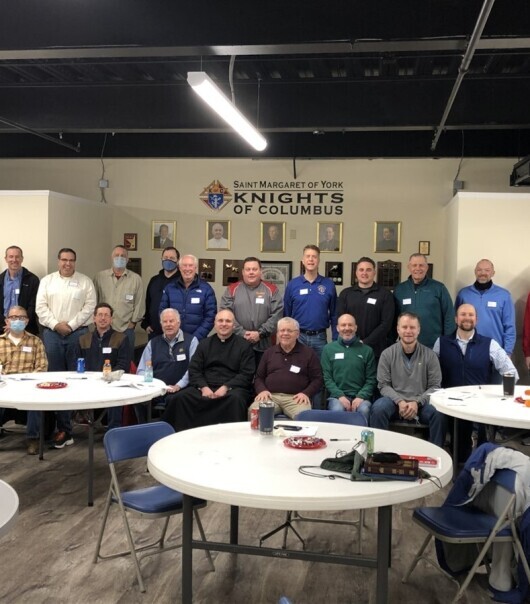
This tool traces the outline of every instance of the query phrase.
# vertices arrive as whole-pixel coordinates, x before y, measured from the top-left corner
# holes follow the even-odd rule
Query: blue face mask
[[[10,320],[10,329],[11,331],[16,333],[23,332],[25,329],[27,323],[23,320],[19,319],[14,319]]]
[[[119,256],[117,256],[113,258],[113,264],[114,268],[118,269],[122,269],[126,268],[127,262],[127,258]]]
[[[163,269],[169,272],[170,272],[174,271],[177,267],[177,263],[174,261],[169,259],[165,259],[163,260],[162,261],[162,265]]]

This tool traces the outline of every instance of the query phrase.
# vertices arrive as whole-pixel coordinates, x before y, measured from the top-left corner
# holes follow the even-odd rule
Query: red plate
[[[37,388],[44,389],[59,389],[67,387],[67,383],[63,382],[42,382],[37,384]]]
[[[286,447],[297,449],[318,449],[326,447],[327,445],[326,441],[320,438],[312,436],[295,436],[293,437],[286,438],[283,442]]]

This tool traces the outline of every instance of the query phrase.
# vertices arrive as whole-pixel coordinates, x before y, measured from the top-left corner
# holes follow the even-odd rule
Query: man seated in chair
[[[160,323],[163,334],[156,336],[147,343],[139,363],[137,371],[137,375],[144,375],[146,363],[151,362],[154,377],[163,381],[167,386],[166,395],[159,397],[147,404],[154,404],[155,409],[165,410],[167,395],[178,392],[186,387],[189,382],[188,365],[196,350],[198,343],[197,338],[183,332],[180,328],[181,324],[180,315],[176,309],[169,308],[160,312]],[[135,406],[135,411],[139,422],[145,421],[145,408],[143,403]]]
[[[377,382],[376,373],[375,355],[371,347],[364,344],[356,337],[357,325],[354,317],[349,314],[343,314],[338,318],[337,329],[339,336],[337,340],[327,344],[323,349],[321,360],[324,382],[329,395],[328,400],[328,410],[335,411],[358,412],[362,413],[368,424],[373,393]]]
[[[21,306],[16,305],[9,308],[5,313],[6,331],[0,338],[0,361],[3,373],[8,374],[38,372],[46,372],[49,365],[43,343],[38,337],[26,331],[29,319],[26,309]],[[27,452],[31,455],[37,454],[39,449],[39,425],[40,413],[36,411],[28,411],[27,418]],[[0,427],[5,409],[0,408]]]
[[[111,327],[113,312],[112,307],[106,303],[98,303],[94,310],[94,317],[95,331],[83,334],[79,339],[77,344],[76,357],[85,359],[85,370],[90,371],[101,371],[104,363],[108,358],[113,371],[118,370],[129,372],[132,354],[130,341],[125,332],[117,332]],[[111,407],[107,409],[108,429],[121,426],[122,420],[122,406],[117,407]]]
[[[255,387],[257,395],[249,410],[258,408],[261,401],[273,400],[276,414],[283,413],[293,419],[302,411],[311,409],[311,399],[323,386],[322,372],[319,360],[314,350],[310,347],[297,341],[300,331],[298,322],[294,318],[286,317],[278,320],[277,331],[278,343],[266,350],[261,360],[256,374]]]
[[[235,318],[231,310],[222,310],[217,313],[214,324],[215,334],[200,341],[189,365],[189,386],[167,397],[167,407],[162,419],[173,425],[176,431],[219,423],[245,421],[248,402],[251,396],[252,381],[255,371],[254,351],[252,345],[242,337],[234,334]]]
[[[422,423],[429,425],[429,441],[441,447],[445,444],[445,417],[429,404],[430,395],[436,389],[440,388],[441,380],[441,371],[437,356],[431,349],[419,343],[420,325],[419,317],[415,313],[405,312],[398,317],[397,328],[399,341],[382,352],[377,371],[378,386],[382,397],[375,401],[371,408],[370,425],[375,428],[388,429],[390,421],[400,418],[409,421],[418,420]]]

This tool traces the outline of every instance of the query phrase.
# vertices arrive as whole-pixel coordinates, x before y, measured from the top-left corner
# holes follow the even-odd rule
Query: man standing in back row
[[[370,346],[373,350],[377,362],[382,352],[389,344],[390,332],[394,324],[395,304],[392,294],[387,288],[378,285],[375,281],[375,263],[371,258],[361,257],[357,263],[355,275],[357,283],[353,286],[344,289],[339,296],[337,306],[337,313],[339,317],[346,313],[354,317],[357,325],[357,336],[363,344]]]
[[[112,267],[99,272],[94,279],[94,284],[99,304],[103,302],[113,307],[112,326],[114,330],[125,333],[129,340],[130,348],[134,352],[136,323],[140,321],[144,315],[145,308],[143,286],[141,276],[127,269],[128,257],[128,251],[123,245],[116,245],[112,251],[111,257]]]
[[[421,322],[421,333],[419,337],[419,342],[427,347],[432,348],[437,338],[443,335],[450,335],[455,331],[454,309],[450,295],[444,284],[427,276],[428,268],[427,258],[422,254],[415,253],[410,256],[408,266],[410,274],[409,278],[397,286],[394,293],[399,313],[412,313],[417,314]]]
[[[457,295],[455,306],[459,308],[463,303],[473,305],[480,319],[480,334],[493,339],[503,348],[509,356],[513,353],[516,339],[515,320],[515,308],[509,291],[493,283],[492,279],[495,274],[493,263],[487,259],[482,259],[477,264],[474,271],[476,280],[472,285],[462,288]]]
[[[43,340],[48,360],[48,371],[76,371],[76,350],[79,337],[88,331],[88,325],[92,322],[94,309],[96,305],[96,294],[93,283],[87,276],[76,271],[76,252],[70,248],[62,248],[58,254],[58,271],[47,275],[41,280],[37,295],[36,312],[43,327]],[[73,444],[71,417],[71,411],[56,411],[58,430],[55,434],[53,448],[59,448]]]
[[[221,299],[220,309],[228,309],[233,312],[236,320],[234,332],[243,337],[253,345],[257,367],[263,353],[271,344],[271,336],[276,333],[276,326],[283,313],[283,305],[281,295],[276,285],[262,280],[261,261],[255,257],[247,257],[243,263],[242,274],[243,280],[232,284],[227,287]]]
[[[304,269],[304,274],[293,279],[287,284],[284,296],[284,316],[294,318],[298,322],[300,330],[299,341],[304,344],[313,348],[319,360],[323,349],[327,342],[327,330],[331,325],[332,331],[332,339],[336,339],[336,305],[337,297],[335,285],[332,280],[323,276],[318,273],[320,254],[320,249],[315,245],[305,245],[303,252],[302,262]]]
[[[6,249],[5,256],[5,260],[7,268],[0,276],[0,330],[6,325],[5,316],[7,312],[12,306],[19,305],[26,309],[28,317],[28,321],[25,331],[35,335],[39,334],[37,318],[35,310],[36,298],[39,285],[39,278],[22,266],[23,258],[23,252],[21,248],[17,246],[11,246]]]

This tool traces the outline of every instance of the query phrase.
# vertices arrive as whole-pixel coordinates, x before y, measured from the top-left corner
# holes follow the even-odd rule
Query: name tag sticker
[[[405,305],[411,305],[412,303],[412,302],[411,298],[405,298],[407,299],[403,299],[402,304]]]
[[[73,280],[69,282],[69,286],[72,287],[78,287],[78,282]]]
[[[264,298],[256,298],[255,303],[258,304],[262,304],[262,306],[265,302]]]
[[[20,289],[16,288],[15,290],[15,294],[18,295],[20,294]]]
[[[112,348],[110,347],[103,347],[102,349],[102,353],[105,354],[111,354],[112,352]]]
[[[200,302],[200,298],[196,297],[198,298],[191,298],[191,304],[199,304]]]
[[[125,300],[127,301],[131,301],[134,300],[134,295],[132,294],[126,294],[125,296]]]
[[[497,307],[497,302],[495,301],[488,301],[487,306],[490,307],[495,307],[493,308]]]
[[[22,352],[29,353],[33,352],[32,351],[32,347],[28,346],[23,346],[22,348]]]
[[[186,355],[184,354],[177,354],[176,356],[176,360],[178,361],[182,361],[186,360]]]
[[[367,300],[367,304],[375,305],[376,303],[376,299],[374,298],[368,298]]]
[[[309,292],[310,291],[306,288],[304,289],[300,289],[300,295],[307,295]]]
[[[339,352],[341,353],[335,353],[334,359],[335,357],[336,361],[338,359],[344,359],[345,356],[343,352]]]
[[[301,368],[295,365],[291,365],[290,370],[290,372],[297,373],[299,373]]]

